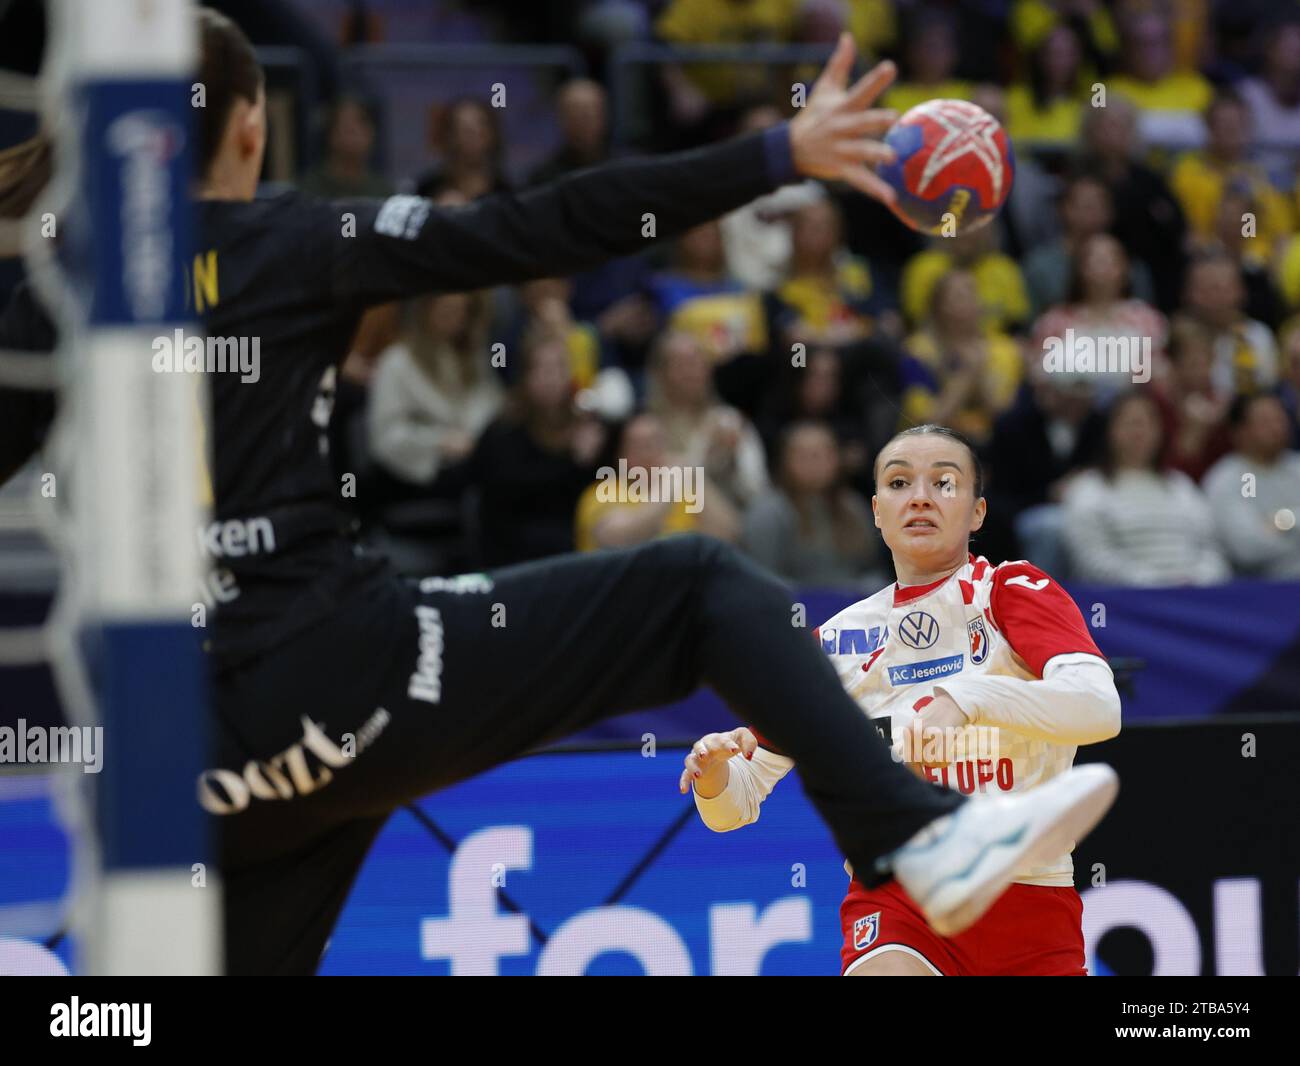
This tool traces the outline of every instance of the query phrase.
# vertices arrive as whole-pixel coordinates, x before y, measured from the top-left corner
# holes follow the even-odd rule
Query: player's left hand
[[[895,191],[872,171],[873,166],[894,160],[894,150],[872,137],[886,132],[898,117],[895,111],[868,108],[894,80],[897,71],[892,61],[881,62],[849,88],[847,80],[853,65],[855,48],[851,34],[843,33],[829,61],[814,85],[805,105],[789,125],[794,166],[802,175],[832,181],[842,181],[889,206],[895,202]]]

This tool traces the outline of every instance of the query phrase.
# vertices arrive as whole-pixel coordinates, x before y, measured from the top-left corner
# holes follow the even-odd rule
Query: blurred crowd
[[[993,225],[950,238],[920,238],[861,195],[811,182],[789,186],[674,241],[582,275],[377,309],[367,316],[340,378],[332,435],[335,464],[358,477],[354,504],[364,528],[412,572],[496,566],[565,551],[627,545],[693,528],[737,543],[792,583],[874,590],[893,573],[871,518],[872,456],[897,429],[932,421],[966,432],[984,456],[990,515],[972,548],[992,559],[1028,558],[1061,578],[1131,585],[1209,584],[1241,576],[1300,579],[1300,436],[1300,6],[1282,2],[1030,0],[919,4],[893,0],[633,0],[579,5],[561,30],[675,44],[826,43],[847,27],[866,56],[895,58],[901,77],[884,102],[900,111],[935,96],[974,100],[1004,122],[1017,152],[1013,200]],[[608,85],[583,77],[558,84],[551,101],[561,141],[531,174],[516,173],[496,108],[476,97],[436,101],[425,170],[391,175],[376,163],[383,102],[345,89],[332,103],[321,158],[301,177],[301,188],[328,197],[415,191],[449,206],[547,181],[616,155]],[[791,116],[791,85],[815,67],[696,61],[658,64],[650,84],[655,121],[645,147],[670,147],[763,128]],[[1150,339],[1151,377],[1044,369],[1045,344],[1066,336]],[[600,468],[617,469],[697,469],[699,500],[612,501],[597,489]]]

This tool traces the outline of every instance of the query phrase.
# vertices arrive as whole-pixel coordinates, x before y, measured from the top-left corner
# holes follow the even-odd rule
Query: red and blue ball
[[[1015,162],[1010,140],[997,120],[981,107],[963,100],[933,99],[906,111],[888,132],[883,140],[895,150],[896,160],[879,168],[879,175],[893,187],[898,197],[893,212],[912,229],[934,235],[953,236],[987,225],[1007,200],[1014,178]]]

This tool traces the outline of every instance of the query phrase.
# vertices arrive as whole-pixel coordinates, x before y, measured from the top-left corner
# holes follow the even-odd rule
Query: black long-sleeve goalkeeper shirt
[[[198,534],[216,569],[208,592],[218,605],[217,649],[259,646],[312,623],[342,582],[374,564],[359,562],[341,533],[347,522],[325,444],[336,367],[345,356],[362,312],[372,305],[429,292],[466,290],[582,271],[714,219],[795,178],[787,125],[708,147],[646,159],[611,162],[524,192],[493,195],[463,206],[443,207],[414,196],[328,202],[293,193],[251,202],[203,200],[196,204],[199,240],[188,285],[208,338],[239,342],[258,354],[257,377],[237,370],[211,372],[213,521]],[[35,349],[50,328],[26,291],[20,289],[0,319],[0,347]],[[13,418],[21,432],[0,434],[0,472],[15,469],[37,445],[29,417]],[[6,392],[5,403],[23,411],[40,399]]]

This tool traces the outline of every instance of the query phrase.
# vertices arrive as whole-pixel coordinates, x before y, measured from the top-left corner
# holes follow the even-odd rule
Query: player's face
[[[974,470],[967,449],[958,442],[936,434],[900,438],[887,446],[878,460],[876,493],[871,500],[876,523],[900,573],[934,573],[958,565],[965,560],[970,534],[981,527],[986,509],[985,500],[974,496]]]

